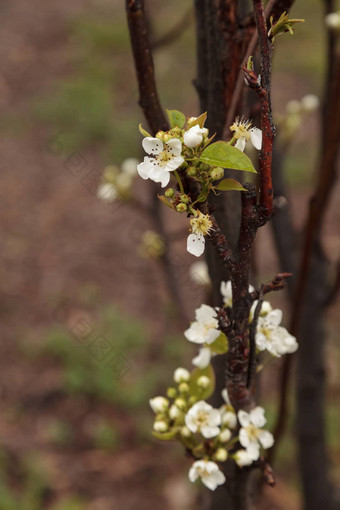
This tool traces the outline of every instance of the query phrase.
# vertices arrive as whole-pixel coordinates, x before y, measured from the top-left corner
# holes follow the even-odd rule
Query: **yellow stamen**
[[[192,226],[192,232],[195,234],[202,235],[206,236],[209,231],[212,227],[212,223],[208,215],[203,214],[201,211],[198,211],[198,216],[190,220],[191,228]]]

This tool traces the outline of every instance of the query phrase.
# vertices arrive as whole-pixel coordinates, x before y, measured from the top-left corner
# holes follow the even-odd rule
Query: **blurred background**
[[[97,198],[97,189],[107,165],[120,165],[127,158],[142,158],[138,124],[145,121],[137,104],[138,94],[123,3],[117,0],[32,0],[2,0],[0,10],[1,27],[0,44],[1,255],[0,432],[0,510],[87,510],[146,509],[183,510],[196,509],[198,489],[186,480],[190,464],[179,445],[158,443],[151,435],[153,417],[147,399],[164,392],[176,366],[190,366],[194,351],[181,334],[187,323],[176,315],[168,293],[168,280],[153,250],[149,250],[145,232],[154,229],[149,217],[126,201],[103,202]],[[310,94],[321,96],[325,63],[325,37],[323,12],[318,0],[299,0],[291,14],[307,21],[296,29],[297,35],[278,38],[274,62],[273,101],[276,120],[282,122],[294,113],[294,103],[286,104]],[[185,17],[187,27],[175,41],[156,47],[154,56],[161,99],[165,107],[183,110],[189,117],[198,114],[198,98],[192,83],[196,75],[195,28],[188,4],[179,1],[161,2],[148,1],[155,42]],[[303,225],[314,183],[319,134],[318,110],[292,120],[294,136],[287,149],[284,169],[290,186],[292,214],[297,227]],[[339,399],[340,389],[339,307],[332,304],[327,313],[327,433],[332,481],[340,477]],[[289,431],[280,445],[276,465],[277,489],[266,489],[261,509],[301,509],[301,490],[297,470],[293,411],[289,416]],[[189,271],[194,259],[185,251],[186,219],[169,212],[166,230],[172,243],[172,261],[184,299],[186,318],[193,319],[194,309],[207,299],[209,287],[189,279]],[[279,269],[269,225],[259,231],[256,247],[256,271],[260,282],[270,279]],[[333,192],[322,239],[328,255],[334,260],[338,251],[339,192]],[[274,421],[278,378],[277,361],[267,369],[271,390],[264,392],[261,404],[267,409],[269,429]],[[147,186],[138,179],[133,184],[133,193],[143,201]],[[286,294],[270,296],[274,305],[286,309]]]

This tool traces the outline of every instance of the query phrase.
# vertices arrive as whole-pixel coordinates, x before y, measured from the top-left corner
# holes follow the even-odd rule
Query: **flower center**
[[[198,211],[198,216],[190,220],[191,228],[192,226],[192,231],[194,234],[201,235],[205,236],[208,233],[212,226],[212,223],[209,217],[209,215],[206,215]]]
[[[252,125],[250,121],[244,120],[239,121],[239,119],[236,119],[234,123],[230,128],[230,130],[234,132],[234,137],[237,139],[243,137],[248,141],[250,137],[250,135],[249,131]]]
[[[247,430],[247,434],[249,438],[250,441],[257,441],[258,437],[258,429],[253,424],[249,424],[246,430]]]
[[[205,411],[200,411],[197,413],[196,420],[197,425],[199,428],[201,427],[208,424],[209,416]]]

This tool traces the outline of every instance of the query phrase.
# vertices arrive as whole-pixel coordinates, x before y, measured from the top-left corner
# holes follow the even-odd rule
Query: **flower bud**
[[[177,212],[181,212],[180,213],[187,211],[187,205],[183,203],[179,203],[176,207]]]
[[[209,165],[205,163],[201,163],[200,166],[200,170],[206,172],[210,169],[210,166]]]
[[[174,403],[181,411],[185,411],[186,409],[186,404],[185,400],[181,398],[177,398]]]
[[[187,171],[187,175],[192,177],[197,175],[197,169],[193,166],[189,167],[188,167]]]
[[[175,192],[174,191],[172,188],[168,188],[165,192],[165,196],[168,198],[172,198],[173,197]]]
[[[198,399],[196,398],[198,397],[192,396],[189,398],[189,404],[192,405],[196,403]]]
[[[180,199],[182,203],[187,204],[191,203],[190,202],[190,197],[187,195],[181,195]]]
[[[168,409],[169,405],[169,400],[161,396],[157,396],[149,400],[149,402],[150,406],[155,413],[160,413],[164,412]]]
[[[166,432],[168,429],[168,424],[163,420],[158,420],[154,422],[153,429],[157,432]]]
[[[189,438],[191,435],[191,431],[185,426],[183,426],[180,431],[181,435],[186,438]]]
[[[176,420],[178,418],[182,416],[182,411],[175,405],[170,406],[169,415],[172,420]]]
[[[168,397],[174,399],[172,398],[176,398],[177,394],[177,390],[175,388],[171,387],[169,387],[167,391],[167,395]]]
[[[319,101],[318,97],[313,94],[308,94],[301,99],[301,105],[304,111],[308,113],[315,111],[319,106]]]
[[[219,462],[223,462],[227,460],[228,454],[226,449],[222,448],[218,448],[214,455],[214,459]]]
[[[183,382],[179,384],[179,389],[180,393],[188,393],[189,391],[189,385],[185,382]]]
[[[232,435],[231,431],[227,428],[223,430],[218,437],[219,440],[224,443],[229,441]]]
[[[208,377],[203,375],[204,376],[200,376],[197,381],[197,387],[198,385],[201,389],[205,389],[209,387],[210,381]]]
[[[202,143],[203,139],[203,130],[200,126],[196,124],[196,125],[192,126],[189,130],[185,132],[183,136],[185,145],[190,148],[194,148],[198,146]]]
[[[223,178],[224,176],[224,169],[220,167],[216,167],[210,170],[210,175],[213,180],[218,180]]]
[[[176,369],[174,373],[174,381],[177,383],[185,382],[189,381],[190,377],[190,374],[188,370],[180,367]]]

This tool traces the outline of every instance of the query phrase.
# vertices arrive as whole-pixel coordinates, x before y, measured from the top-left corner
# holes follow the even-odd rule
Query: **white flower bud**
[[[176,420],[178,418],[182,415],[182,411],[175,405],[170,406],[169,415],[172,420]]]
[[[177,383],[185,382],[189,381],[190,377],[190,374],[188,370],[183,368],[177,368],[174,373],[174,381]]]
[[[117,197],[117,192],[114,186],[110,183],[104,183],[99,185],[97,192],[97,196],[101,201],[109,203],[113,202]]]
[[[189,391],[189,387],[188,383],[184,382],[183,382],[179,384],[179,392],[182,393],[188,393]]]
[[[204,376],[199,377],[197,381],[197,386],[198,386],[203,389],[205,389],[209,387],[210,381],[208,377],[203,375]]]
[[[222,420],[222,425],[226,425],[227,427],[231,429],[235,429],[237,424],[237,418],[235,413],[230,411],[228,411],[223,413],[221,418]]]
[[[194,148],[201,144],[203,140],[203,134],[205,134],[205,131],[196,124],[187,131],[184,133],[184,137],[183,137],[185,145],[190,148]]]
[[[126,158],[121,165],[121,171],[131,176],[133,176],[137,175],[137,166],[139,163],[139,161],[135,158]]]
[[[218,437],[218,439],[222,442],[228,442],[230,439],[232,435],[231,431],[227,428],[223,430]]]
[[[223,462],[227,460],[228,454],[226,449],[222,448],[218,448],[214,455],[215,460],[221,462]]]
[[[181,435],[186,438],[189,438],[191,435],[191,431],[187,428],[189,427],[183,426],[180,431]]]
[[[184,411],[186,408],[186,403],[184,399],[178,398],[177,398],[174,403],[180,410]]]
[[[252,464],[253,460],[252,458],[247,451],[248,450],[238,450],[235,454],[234,456],[236,464],[240,467],[247,466],[251,464]]]
[[[300,112],[301,108],[301,105],[299,101],[295,100],[291,100],[287,102],[286,108],[287,112],[291,114]]]
[[[161,396],[157,396],[149,400],[150,407],[151,407],[154,413],[162,413],[166,411],[168,409],[169,405],[169,400]]]
[[[168,429],[168,424],[163,420],[158,420],[154,422],[153,429],[157,432],[166,432]]]

